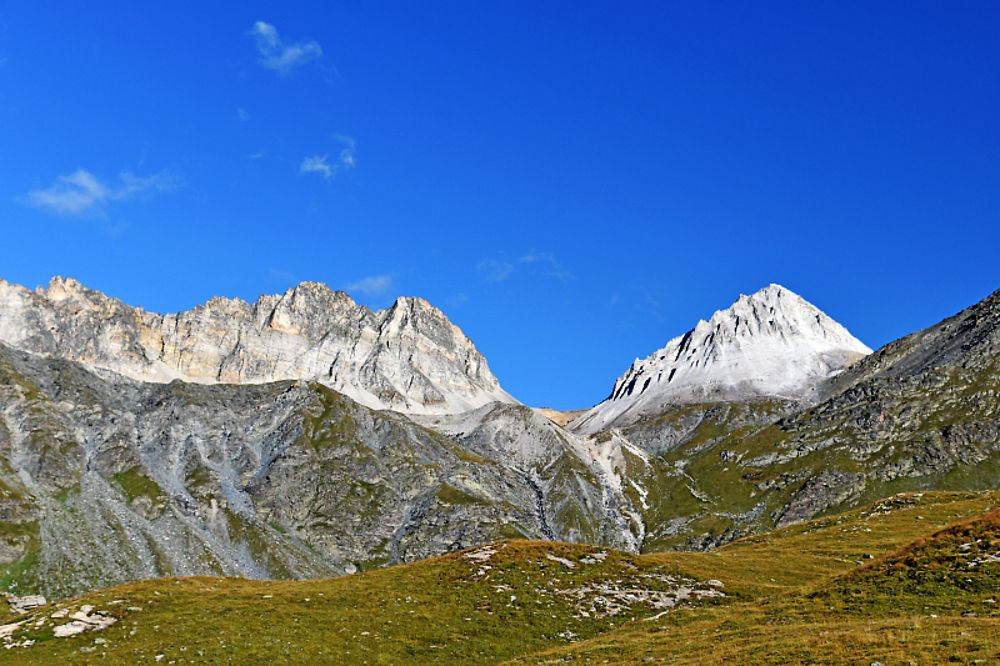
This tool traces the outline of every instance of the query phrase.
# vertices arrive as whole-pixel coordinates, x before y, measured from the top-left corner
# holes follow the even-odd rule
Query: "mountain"
[[[79,362],[35,355],[0,345],[0,588],[64,596],[128,581],[165,575],[237,575],[255,578],[308,578],[412,561],[506,537],[583,541],[636,550],[639,539],[630,501],[582,442],[528,407],[498,402],[459,416],[422,417],[424,426],[397,412],[372,410],[321,384],[290,380],[246,385],[142,382],[108,372],[100,376]]]
[[[472,342],[438,310],[420,298],[399,298],[391,308],[374,312],[320,283],[304,282],[280,295],[262,295],[253,305],[238,299],[215,298],[189,311],[164,315],[148,312],[84,287],[75,280],[55,277],[45,289],[32,290],[0,280],[0,342],[20,350],[78,361],[98,370],[107,370],[142,381],[169,382],[176,379],[197,383],[258,384],[288,379],[314,381],[334,389],[369,407],[409,413],[456,413],[497,401],[516,403],[503,389]]]
[[[743,295],[728,309],[718,311],[707,321],[702,320],[689,332],[668,342],[666,346],[632,365],[616,382],[608,398],[573,421],[569,426],[574,432],[589,433],[629,424],[677,405],[702,402],[745,401],[761,397],[801,401],[814,397],[817,385],[872,351],[839,324],[801,297],[779,285],[772,284],[749,296]]]
[[[159,575],[238,575],[261,578],[307,578],[408,562],[509,537],[583,542],[635,552],[706,548],[903,491],[1000,487],[1000,292],[928,330],[909,335],[848,366],[850,336],[791,292],[771,286],[712,318],[674,346],[674,395],[643,403],[661,384],[636,382],[616,399],[639,405],[593,434],[559,425],[568,414],[528,408],[509,399],[489,401],[492,374],[474,348],[440,313],[417,299],[403,299],[387,311],[373,312],[320,285],[305,283],[281,296],[263,297],[254,305],[219,299],[181,315],[151,315],[62,279],[38,293],[5,284],[0,331],[15,346],[0,345],[0,588],[63,595]],[[344,392],[298,375],[353,335],[358,338],[329,363]],[[352,395],[400,407],[373,410]],[[204,381],[169,380],[168,370]],[[428,385],[447,399],[426,401]],[[715,379],[698,389],[698,372]],[[291,378],[264,381],[279,370]],[[764,351],[785,350],[777,362]],[[476,408],[448,412],[484,399]]]
[[[826,399],[776,418],[767,418],[767,410],[749,405],[693,405],[623,429],[619,435],[637,446],[659,445],[650,464],[632,464],[624,474],[633,478],[644,494],[625,488],[635,501],[644,500],[643,520],[650,526],[643,548],[703,548],[752,533],[859,505],[900,491],[993,489],[1000,484],[1000,290],[971,307],[935,325],[884,346],[816,389]],[[668,438],[663,435],[675,430],[681,434]]]

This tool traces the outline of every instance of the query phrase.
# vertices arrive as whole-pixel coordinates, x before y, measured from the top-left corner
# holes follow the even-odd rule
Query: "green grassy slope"
[[[131,584],[56,603],[2,622],[21,624],[0,634],[7,643],[35,641],[33,645],[0,650],[0,663],[342,663],[346,664],[548,662],[613,663],[659,659],[698,664],[708,655],[751,663],[784,663],[813,660],[843,663],[845,654],[890,663],[909,650],[919,664],[950,659],[997,659],[1000,622],[981,598],[938,595],[930,611],[916,605],[857,604],[857,590],[879,589],[886,584],[865,576],[895,576],[890,564],[904,546],[953,522],[978,515],[1000,504],[1000,493],[928,493],[894,497],[863,509],[748,538],[711,552],[634,555],[579,544],[509,541],[415,563],[345,577],[313,581],[256,581],[228,578],[159,579]],[[83,624],[115,620],[110,626],[67,637],[55,637],[77,614]],[[898,593],[919,600],[925,589],[904,587]],[[961,617],[976,601],[977,617]],[[964,553],[960,541],[949,551]]]
[[[723,663],[762,664],[875,664],[997,663],[1000,658],[1000,610],[997,606],[1000,583],[1000,564],[990,557],[1000,555],[1000,518],[996,509],[971,517],[966,513],[996,506],[997,493],[984,494],[985,504],[951,493],[898,496],[868,508],[750,538],[685,562],[689,571],[710,560],[722,578],[741,583],[748,595],[739,595],[728,605],[674,613],[654,622],[634,622],[590,640],[524,656],[517,663],[651,663],[704,664],[706,654]],[[958,523],[885,554],[891,543],[911,538],[949,517]]]

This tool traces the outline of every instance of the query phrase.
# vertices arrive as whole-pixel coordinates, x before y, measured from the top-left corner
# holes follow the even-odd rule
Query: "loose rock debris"
[[[620,565],[619,578],[598,579],[575,585],[571,581],[562,582],[558,577],[550,578],[533,592],[540,599],[554,595],[570,601],[576,609],[573,619],[610,617],[634,612],[638,606],[661,611],[655,618],[679,606],[695,604],[709,598],[727,596],[722,590],[724,583],[718,580],[698,581],[687,577],[657,573],[638,573],[639,568],[631,562],[623,561]],[[473,574],[472,579],[492,578],[496,572],[489,563],[498,550],[492,546],[485,546],[468,552],[463,556],[478,565],[478,570]],[[546,560],[576,571],[604,562],[608,556],[605,552],[588,553],[576,561],[548,552],[543,554]],[[498,580],[491,587],[498,592],[512,591],[512,586]],[[511,594],[509,606],[516,602],[517,596]]]
[[[36,637],[47,629],[51,630],[52,638],[63,638],[77,635],[85,632],[102,630],[116,623],[118,619],[105,611],[95,610],[95,606],[88,604],[77,606],[71,604],[55,608],[45,608],[44,605],[31,607],[30,615],[21,620],[0,626],[0,643],[4,649],[25,648],[35,644],[35,640],[25,635],[29,632]],[[120,599],[110,603],[121,603]]]

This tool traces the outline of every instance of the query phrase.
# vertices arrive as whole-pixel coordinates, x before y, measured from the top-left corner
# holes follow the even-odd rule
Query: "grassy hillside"
[[[166,578],[130,584],[53,604],[1,621],[0,641],[33,645],[0,650],[0,663],[348,663],[352,664],[545,662],[612,663],[661,659],[678,663],[702,663],[706,657],[745,663],[791,663],[814,660],[840,664],[854,657],[887,663],[995,660],[1000,657],[1000,622],[979,585],[955,594],[954,573],[931,585],[920,572],[939,560],[966,553],[969,534],[951,528],[950,537],[930,537],[908,551],[899,549],[947,525],[979,515],[1000,504],[1000,493],[926,493],[897,496],[863,509],[748,538],[711,552],[634,555],[578,544],[508,541],[407,565],[319,581],[257,581],[229,578]],[[975,525],[979,556],[990,551],[999,535],[994,518],[965,524]],[[976,572],[986,586],[1000,583],[991,567]]]
[[[868,508],[741,541],[716,551],[717,570],[731,574],[750,591],[765,576],[773,591],[769,594],[759,587],[753,599],[744,596],[727,605],[674,613],[652,622],[634,622],[590,640],[521,657],[515,663],[645,663],[704,664],[706,653],[722,663],[767,664],[890,664],[997,663],[1000,658],[1000,561],[1000,515],[996,509],[970,518],[963,513],[996,505],[997,493],[989,493],[987,507],[952,493],[897,496]],[[950,517],[958,522],[886,554],[884,548]],[[706,553],[703,564],[715,553]]]

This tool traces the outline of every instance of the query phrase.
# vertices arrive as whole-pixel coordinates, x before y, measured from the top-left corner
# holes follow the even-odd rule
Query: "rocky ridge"
[[[292,379],[319,382],[369,407],[411,413],[456,413],[497,401],[513,403],[470,340],[438,310],[420,298],[399,298],[391,308],[374,312],[356,303],[346,294],[314,282],[304,282],[280,295],[262,295],[253,305],[238,299],[215,298],[189,311],[163,315],[130,306],[85,287],[75,280],[57,277],[35,291],[0,280],[0,341],[17,349],[67,359],[143,381],[246,384]]]

